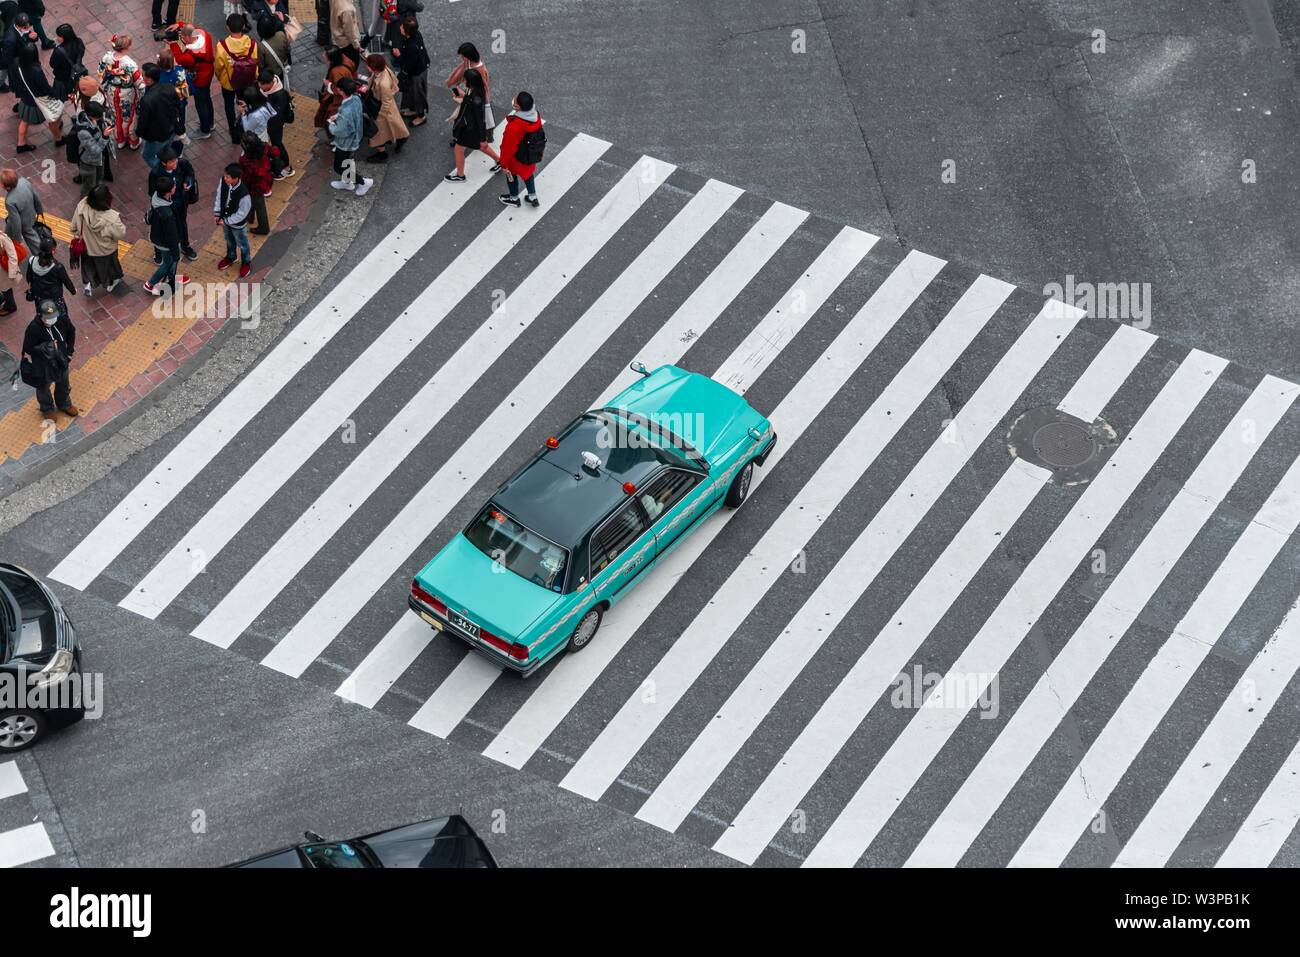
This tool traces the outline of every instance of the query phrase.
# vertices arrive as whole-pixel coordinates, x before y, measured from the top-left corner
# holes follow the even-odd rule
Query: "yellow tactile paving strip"
[[[50,228],[55,238],[65,243],[70,243],[72,238],[69,221],[46,213],[40,217]],[[119,255],[126,255],[132,245],[125,242],[119,242]],[[7,214],[3,199],[0,199],[0,219],[6,218]]]
[[[193,309],[166,309],[158,298],[104,348],[71,373],[71,388],[74,405],[83,413],[108,400],[167,353],[198,321]],[[57,412],[51,420],[43,419],[34,395],[23,406],[0,418],[0,462],[19,457],[31,446],[48,440],[50,424],[60,431],[75,421]],[[298,177],[277,182],[277,189],[267,200],[268,214],[274,224],[306,171],[308,157],[315,139],[311,118],[317,103],[314,99],[295,93],[296,122],[285,128],[285,143],[299,170]],[[198,261],[182,264],[181,269],[190,278],[194,288],[203,288],[210,304],[223,296],[227,286],[237,279],[237,271],[219,272],[215,265],[224,252],[224,236],[216,229],[201,249]],[[122,259],[124,271],[145,278],[153,273],[152,245],[144,240],[129,247]],[[269,236],[249,236],[255,253]]]

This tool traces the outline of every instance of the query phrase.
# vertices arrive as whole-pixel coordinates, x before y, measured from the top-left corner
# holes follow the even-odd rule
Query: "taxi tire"
[[[745,501],[752,483],[752,473],[755,465],[751,460],[742,468],[733,481],[727,493],[724,504],[729,508],[736,509]]]
[[[582,616],[565,646],[567,653],[575,653],[590,645],[598,633],[603,619],[604,605],[597,605],[596,607]],[[595,625],[590,636],[586,641],[580,644],[575,644],[575,639],[582,624],[592,614],[596,615]]]
[[[39,711],[29,710],[13,710],[11,711],[0,712],[0,723],[15,719],[25,719],[35,726],[35,734],[28,742],[13,746],[0,746],[0,755],[14,753],[32,747],[44,738],[49,728],[49,723],[45,715]]]

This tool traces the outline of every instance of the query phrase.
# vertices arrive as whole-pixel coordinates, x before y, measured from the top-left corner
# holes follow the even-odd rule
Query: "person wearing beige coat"
[[[119,257],[119,242],[126,237],[126,228],[118,212],[111,208],[112,197],[106,185],[100,184],[78,203],[70,222],[70,233],[86,242],[86,252],[81,258],[81,269],[85,295],[92,295],[95,286],[101,286],[111,292],[124,276]]]
[[[375,149],[362,161],[367,162],[386,162],[388,158],[386,144],[395,143],[394,152],[400,152],[410,132],[402,118],[396,98],[399,82],[395,73],[389,68],[387,58],[382,54],[371,54],[366,57],[366,63],[371,71],[367,95],[380,103],[380,109],[375,121],[379,131],[369,141],[369,145]]]
[[[13,242],[6,233],[0,232],[0,255],[4,260],[3,266],[0,270],[0,317],[11,315],[17,311],[17,307],[13,293],[13,288],[21,274],[19,267],[17,252]]]
[[[352,60],[359,63],[361,58],[361,38],[358,11],[354,0],[329,0],[329,20],[332,43],[337,47],[345,49]]]

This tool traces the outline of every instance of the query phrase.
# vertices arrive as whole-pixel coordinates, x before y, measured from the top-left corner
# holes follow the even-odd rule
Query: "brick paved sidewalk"
[[[115,181],[109,185],[128,232],[121,261],[128,278],[110,294],[100,289],[89,299],[81,294],[80,274],[71,272],[79,294],[66,300],[78,334],[71,379],[73,401],[82,413],[75,421],[58,412],[49,421],[39,413],[32,389],[19,382],[16,389],[9,386],[25,328],[34,314],[34,306],[24,300],[25,282],[20,280],[14,292],[20,311],[0,320],[0,473],[23,471],[105,426],[184,366],[227,320],[208,317],[224,310],[168,309],[141,289],[154,267],[143,216],[147,203],[147,168],[138,150],[122,150],[114,165]],[[58,258],[67,264],[67,223],[80,196],[74,172],[46,129],[32,128],[28,136],[36,151],[16,155],[17,116],[11,112],[12,94],[0,96],[0,165],[11,167],[30,180],[40,195],[59,244]],[[237,280],[237,272],[217,273],[216,262],[224,252],[224,240],[208,214],[222,167],[238,158],[239,149],[228,142],[218,83],[212,81],[216,131],[209,140],[192,139],[184,154],[194,164],[202,197],[189,216],[192,243],[200,255],[196,262],[182,262],[179,270],[192,278],[188,290]],[[311,120],[316,106],[315,97],[302,95],[308,78],[294,76],[296,122],[285,127],[285,143],[298,175],[276,182],[267,203],[275,237],[295,230],[306,220],[328,171],[328,153],[317,143]],[[162,43],[152,40],[150,5],[146,0],[116,0],[92,5],[70,0],[46,0],[45,30],[51,37],[58,23],[70,22],[88,47],[84,63],[93,71],[115,32],[130,32],[135,40],[130,53],[140,64],[153,58]],[[319,48],[314,43],[314,8],[305,0],[294,0],[295,13],[307,27],[294,46],[294,62],[305,66],[319,59]],[[222,4],[216,0],[199,0],[197,21],[219,39],[224,35]],[[266,256],[256,257],[249,283],[262,281],[289,241],[278,240]],[[192,19],[195,0],[182,0],[180,19]],[[249,235],[255,253],[271,238]],[[198,128],[192,103],[187,115],[191,133]],[[320,71],[296,68],[296,75]]]

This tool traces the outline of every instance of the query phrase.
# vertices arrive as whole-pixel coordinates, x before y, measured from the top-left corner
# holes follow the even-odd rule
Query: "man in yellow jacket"
[[[240,124],[235,108],[237,95],[257,83],[259,51],[256,44],[248,33],[248,21],[242,13],[235,13],[227,17],[226,22],[229,35],[216,44],[214,56],[214,74],[221,87],[226,118],[232,144],[238,145],[242,139]]]

